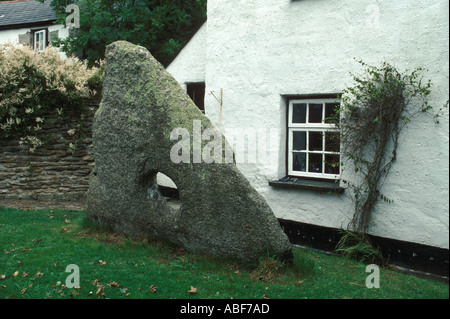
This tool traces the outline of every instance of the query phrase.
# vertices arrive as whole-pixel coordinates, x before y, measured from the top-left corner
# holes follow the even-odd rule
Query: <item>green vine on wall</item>
[[[428,101],[432,84],[430,80],[424,82],[422,74],[425,69],[419,68],[409,73],[401,73],[393,66],[385,62],[379,67],[370,66],[362,61],[358,61],[366,69],[363,76],[352,75],[355,85],[344,90],[341,106],[334,118],[336,125],[340,128],[341,152],[347,169],[354,170],[356,181],[343,180],[348,186],[354,205],[354,211],[349,230],[357,234],[362,241],[368,241],[367,234],[369,224],[376,202],[381,199],[387,202],[393,202],[380,191],[393,165],[396,160],[400,134],[405,126],[421,114],[430,113],[433,108]],[[434,120],[438,124],[438,117],[443,108],[448,106],[448,101],[434,116]],[[351,236],[344,236],[343,241]],[[346,246],[340,243],[340,248]]]

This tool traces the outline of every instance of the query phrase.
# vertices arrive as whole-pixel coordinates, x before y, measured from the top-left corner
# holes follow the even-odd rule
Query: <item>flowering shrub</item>
[[[63,59],[55,49],[50,47],[39,53],[36,53],[28,47],[20,47],[8,44],[0,46],[0,142],[12,138],[19,139],[21,144],[29,145],[29,149],[32,153],[37,147],[43,144],[37,134],[42,128],[43,123],[52,115],[57,114],[57,120],[62,120],[64,116],[70,114],[81,116],[86,110],[86,100],[96,96],[101,92],[102,74],[102,68],[88,68],[84,62],[74,58]]]

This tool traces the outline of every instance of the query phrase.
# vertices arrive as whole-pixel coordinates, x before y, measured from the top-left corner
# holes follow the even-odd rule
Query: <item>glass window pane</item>
[[[322,154],[308,154],[309,156],[309,164],[308,171],[312,173],[322,173],[322,162],[323,164]]]
[[[321,132],[309,132],[309,151],[322,151],[323,149],[323,132],[319,131]]]
[[[302,131],[294,131],[293,134],[293,150],[306,150],[306,132]]]
[[[309,123],[322,123],[322,109],[323,105],[321,104],[316,104],[310,103],[309,106]]]
[[[325,132],[325,151],[334,152],[339,152],[340,150],[340,136],[339,132]]]
[[[340,159],[339,155],[325,155],[325,173],[329,174],[333,174],[338,175],[339,173],[340,163]]]
[[[326,103],[325,106],[325,123],[335,123],[339,121],[339,114],[336,114],[339,108],[339,103]]]
[[[302,104],[293,104],[292,107],[293,107],[292,114],[292,123],[306,123],[306,104],[304,103],[300,103]]]
[[[306,154],[304,153],[297,152],[293,152],[292,170],[295,171],[301,171],[306,172]]]

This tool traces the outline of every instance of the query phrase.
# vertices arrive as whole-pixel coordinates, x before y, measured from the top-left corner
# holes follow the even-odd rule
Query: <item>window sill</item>
[[[334,181],[310,180],[300,178],[292,177],[287,177],[287,176],[275,181],[269,181],[269,185],[274,187],[292,189],[297,189],[314,191],[324,193],[337,193],[339,194],[344,192],[345,188],[340,187],[339,184]]]

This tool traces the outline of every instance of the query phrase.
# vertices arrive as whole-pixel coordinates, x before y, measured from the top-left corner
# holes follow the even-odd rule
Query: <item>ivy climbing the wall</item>
[[[433,108],[428,101],[431,91],[432,83],[423,79],[424,69],[419,68],[409,72],[401,73],[393,66],[385,62],[378,68],[359,61],[365,71],[362,76],[353,76],[354,86],[347,88],[343,93],[341,106],[334,118],[336,125],[340,128],[341,151],[345,162],[343,166],[354,171],[352,181],[342,180],[347,184],[349,193],[354,203],[354,213],[348,229],[354,234],[344,236],[339,246],[342,251],[346,246],[344,242],[351,237],[354,243],[355,234],[363,241],[368,241],[367,233],[375,205],[380,199],[391,203],[390,198],[381,192],[383,184],[388,176],[393,164],[396,160],[400,134],[405,126],[420,115],[427,114],[431,115]],[[448,101],[433,117],[437,124],[439,112],[448,105]]]

